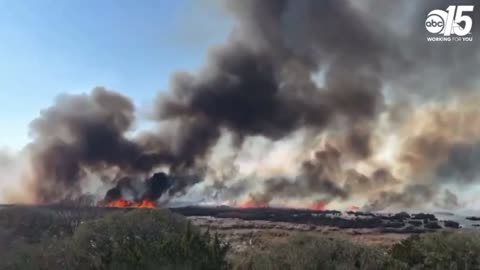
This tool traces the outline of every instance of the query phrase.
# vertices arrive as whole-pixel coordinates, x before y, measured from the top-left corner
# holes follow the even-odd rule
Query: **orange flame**
[[[147,200],[143,200],[143,201],[136,203],[132,204],[131,208],[132,207],[141,208],[155,208],[156,206],[156,205],[155,201]]]
[[[352,211],[358,211],[360,208],[361,207],[355,206],[350,206],[349,210]]]
[[[311,210],[325,210],[326,206],[327,206],[328,202],[321,200],[320,200],[313,202],[308,208]]]
[[[104,205],[105,207],[122,208],[130,207],[135,208],[155,208],[156,206],[156,202],[154,201],[149,200],[145,200],[138,202],[134,203],[128,200],[123,199],[119,199],[107,203]]]
[[[269,207],[268,203],[266,202],[260,202],[252,200],[248,200],[239,204],[238,207],[243,208],[265,208]]]

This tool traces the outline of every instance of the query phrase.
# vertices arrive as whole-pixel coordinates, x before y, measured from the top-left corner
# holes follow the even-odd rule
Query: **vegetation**
[[[382,250],[374,247],[358,245],[347,240],[309,235],[299,235],[284,243],[278,244],[267,250],[263,251],[252,251],[242,258],[235,262],[235,269],[240,270],[266,270],[283,269],[287,270],[346,269],[403,269]]]
[[[109,214],[104,217],[83,222],[69,235],[70,229],[66,230],[61,229],[63,237],[51,237],[34,228],[37,224],[43,230],[50,231],[45,221],[52,213],[47,214],[43,212],[29,213],[42,222],[34,223],[31,230],[39,234],[34,236],[31,231],[25,241],[13,243],[9,249],[2,255],[5,259],[0,262],[0,269],[33,269],[37,270],[74,269],[94,269],[98,270],[121,269],[227,269],[227,264],[225,258],[228,246],[224,244],[215,236],[211,237],[209,233],[202,233],[187,222],[184,218],[159,209],[141,209],[132,211]]]
[[[0,262],[0,269],[16,270],[25,269],[29,270],[84,269],[100,270],[119,269],[189,269],[208,270],[225,269],[248,270],[264,270],[283,269],[287,270],[320,269],[346,270],[351,269],[436,269],[454,269],[461,270],[480,269],[480,233],[465,230],[415,235],[394,245],[390,249],[353,243],[345,239],[322,236],[305,233],[297,235],[288,240],[272,244],[265,250],[254,249],[242,254],[228,254],[229,246],[221,241],[218,237],[207,232],[202,232],[181,216],[160,209],[116,210],[98,208],[66,206],[62,207],[12,207],[0,209],[0,251],[2,255]]]
[[[391,249],[391,257],[406,264],[409,269],[452,269],[461,270],[480,269],[480,233],[463,231],[455,232],[441,232],[417,236],[413,236],[397,244]]]
[[[361,245],[343,239],[313,236],[314,235],[300,235],[283,243],[277,244],[266,250],[255,250],[238,257],[234,264],[234,269],[241,270],[264,270],[283,269],[287,270],[314,269],[370,269],[374,270],[391,269],[422,269],[427,270],[452,269],[461,270],[480,269],[480,233],[463,231],[441,232],[412,236],[396,244],[389,250],[385,250],[378,247]]]

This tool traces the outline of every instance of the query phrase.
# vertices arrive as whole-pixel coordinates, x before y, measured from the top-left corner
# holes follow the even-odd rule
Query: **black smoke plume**
[[[46,202],[70,196],[74,196],[80,187],[80,180],[85,177],[89,171],[98,172],[111,168],[115,168],[126,173],[132,173],[150,171],[152,167],[160,162],[168,160],[164,153],[149,154],[138,144],[126,138],[126,134],[131,128],[134,121],[134,107],[129,99],[121,95],[102,88],[95,88],[90,95],[83,95],[73,96],[65,95],[58,98],[55,105],[41,112],[41,116],[31,123],[31,133],[34,140],[28,147],[31,152],[31,161],[37,192],[37,201]]]
[[[440,78],[445,90],[450,92],[457,86],[472,86],[478,69],[478,44],[476,40],[462,48],[447,44],[442,47],[426,43],[423,26],[426,13],[433,8],[446,9],[447,2],[424,1],[412,12],[410,0],[387,4],[376,1],[317,0],[243,0],[239,1],[225,1],[226,10],[231,13],[236,22],[235,27],[225,43],[210,50],[205,66],[194,74],[179,71],[172,76],[170,91],[160,94],[155,104],[153,119],[160,127],[136,136],[131,135],[135,124],[135,107],[129,98],[103,88],[96,88],[90,94],[61,96],[30,125],[33,141],[29,146],[36,201],[49,202],[78,195],[82,188],[82,181],[91,175],[108,176],[114,174],[114,179],[135,176],[146,180],[146,197],[157,198],[166,192],[171,196],[184,193],[188,188],[202,180],[206,158],[222,136],[226,133],[232,134],[234,147],[241,148],[246,138],[254,136],[263,137],[273,141],[283,139],[300,130],[306,130],[313,134],[340,127],[347,133],[347,146],[358,159],[367,159],[373,154],[372,125],[387,105],[386,94],[391,98],[407,95],[408,90],[424,89],[428,92],[437,87],[436,79]],[[367,180],[362,174],[351,170],[346,180],[342,177],[333,177],[325,170],[337,166],[331,148],[328,153],[318,152],[313,163],[306,161],[296,179],[277,178],[265,181],[265,190],[274,196],[305,196],[316,192],[344,200]],[[378,208],[387,203],[416,201],[419,196],[430,196],[429,190],[421,186],[410,186],[418,196],[403,197],[395,193],[387,193],[371,208]],[[372,177],[376,182],[367,181],[374,187],[399,182],[387,171],[379,170]],[[107,197],[116,197],[127,185],[119,182],[117,187],[108,192]],[[394,21],[410,19],[402,28],[388,22]],[[454,70],[458,77],[455,81],[447,71]],[[370,11],[371,5],[376,5],[380,11]],[[451,153],[453,164],[460,158]],[[154,173],[166,169],[168,174]],[[445,62],[456,67],[447,69]],[[479,32],[476,22],[473,33]],[[389,16],[393,10],[398,17]],[[442,174],[454,173],[449,169]],[[322,77],[319,83],[315,76]]]
[[[131,198],[132,201],[144,201],[142,200],[156,201],[173,186],[174,182],[172,181],[172,177],[163,172],[159,172],[154,174],[149,178],[143,181],[126,177],[124,177],[118,180],[116,186],[108,190],[104,198],[104,203],[106,203],[124,198]]]
[[[156,107],[156,120],[168,124],[163,130],[146,134],[139,140],[128,139],[126,135],[131,129],[134,122],[135,108],[129,99],[116,93],[100,88],[95,89],[91,95],[61,96],[54,106],[44,111],[31,125],[34,141],[31,145],[33,173],[38,180],[37,193],[38,201],[50,201],[66,196],[71,196],[78,192],[80,180],[89,173],[114,168],[123,174],[150,173],[156,166],[165,165],[176,171],[194,167],[198,159],[203,158],[225,130],[234,133],[238,146],[246,136],[261,135],[274,140],[282,138],[301,128],[322,129],[336,116],[354,120],[373,117],[381,100],[379,72],[381,67],[380,58],[388,49],[384,47],[377,34],[372,31],[364,20],[355,13],[347,2],[327,1],[307,1],[307,6],[297,9],[293,1],[232,1],[227,4],[238,20],[238,24],[226,44],[213,50],[209,56],[208,62],[198,75],[179,73],[173,77],[172,91],[161,96]],[[330,61],[330,67],[326,73],[326,89],[319,89],[312,80],[310,74],[318,70],[324,61]],[[324,27],[321,31],[316,27],[324,25],[335,17],[342,22],[335,30]],[[353,141],[366,138],[369,134],[362,134]],[[305,18],[299,23],[295,17],[301,15]],[[344,40],[343,35],[351,35],[351,40]],[[294,35],[302,34],[297,40]]]

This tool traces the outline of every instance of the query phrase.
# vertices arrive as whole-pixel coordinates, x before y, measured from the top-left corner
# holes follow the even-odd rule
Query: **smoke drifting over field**
[[[311,203],[318,200],[340,206],[359,204],[374,210],[396,207],[440,206],[446,208],[460,206],[455,193],[477,184],[479,171],[475,162],[480,153],[480,98],[475,96],[480,68],[480,52],[477,37],[479,18],[474,17],[473,42],[436,44],[426,43],[424,24],[426,14],[432,9],[446,9],[449,1],[423,1],[419,4],[408,1],[307,1],[247,0],[243,1],[225,1],[225,10],[235,18],[235,26],[227,41],[209,51],[206,65],[195,74],[177,72],[172,77],[170,91],[160,93],[152,109],[152,121],[159,125],[152,130],[134,134],[136,109],[129,98],[101,87],[82,95],[62,95],[31,124],[32,143],[27,146],[30,167],[26,175],[35,202],[51,202],[81,195],[92,181],[112,188],[105,198],[130,195],[135,198],[146,196],[153,200],[189,195],[194,185],[204,201],[237,202],[254,198],[264,204]]]

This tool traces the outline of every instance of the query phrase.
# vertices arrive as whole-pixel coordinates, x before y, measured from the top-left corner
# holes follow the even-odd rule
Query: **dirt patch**
[[[407,233],[385,233],[378,229],[340,229],[336,227],[305,224],[300,224],[285,222],[278,222],[254,220],[244,220],[232,218],[192,217],[187,217],[194,224],[205,230],[209,230],[212,233],[216,233],[223,239],[231,244],[233,253],[239,253],[252,248],[258,248],[263,249],[271,245],[276,242],[284,241],[290,236],[294,234],[304,233],[315,234],[334,237],[343,237],[362,244],[377,245],[382,246],[387,248],[407,237],[411,234]]]

